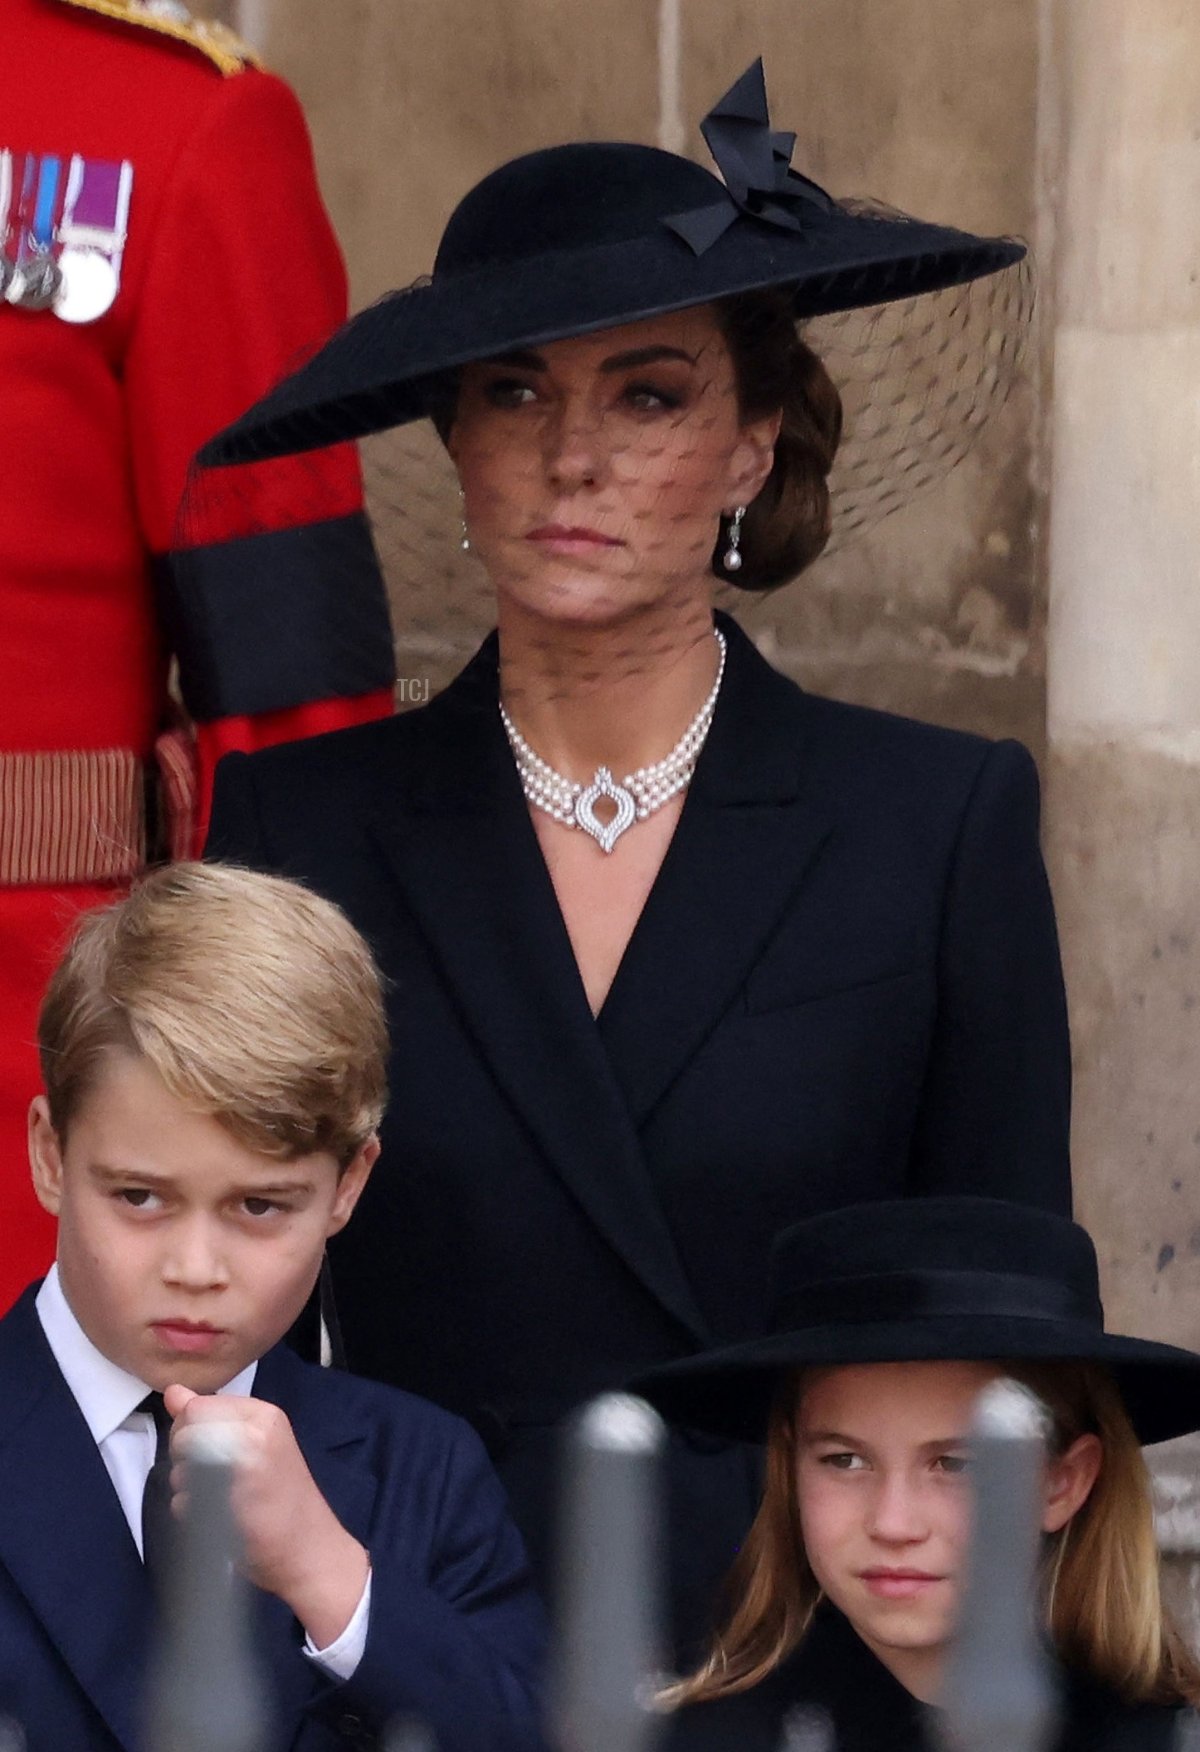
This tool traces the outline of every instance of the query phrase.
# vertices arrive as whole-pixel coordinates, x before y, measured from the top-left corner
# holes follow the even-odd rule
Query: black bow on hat
[[[836,204],[822,187],[789,168],[796,137],[795,133],[771,130],[762,58],[756,60],[705,117],[700,129],[724,180],[728,198],[664,219],[665,224],[691,246],[696,256],[705,253],[741,214],[802,235],[805,228],[805,205],[828,215]]]

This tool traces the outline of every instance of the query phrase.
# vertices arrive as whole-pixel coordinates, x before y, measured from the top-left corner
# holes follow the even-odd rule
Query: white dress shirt
[[[108,1359],[87,1337],[66,1300],[56,1267],[52,1266],[37,1295],[36,1311],[52,1353],[98,1447],[138,1552],[142,1556],[142,1503],[145,1485],[156,1454],[156,1432],[153,1416],[136,1408],[152,1389]],[[333,1643],[318,1651],[306,1635],[303,1652],[338,1680],[348,1679],[359,1665],[365,1646],[370,1606],[371,1578],[369,1572],[364,1591],[347,1627]],[[217,1391],[219,1395],[250,1396],[258,1364],[254,1361]]]

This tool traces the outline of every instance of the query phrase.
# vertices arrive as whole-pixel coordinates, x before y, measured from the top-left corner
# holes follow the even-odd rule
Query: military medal
[[[50,307],[60,283],[60,274],[52,253],[53,225],[60,183],[61,162],[56,156],[24,153],[15,208],[15,259],[4,290],[4,297],[8,303],[29,311],[38,311]]]
[[[12,198],[12,152],[4,148],[0,153],[0,300],[4,300],[16,265],[8,253],[8,242],[11,226],[10,210]]]
[[[51,252],[54,219],[60,183],[61,160],[52,154],[41,158],[31,155],[27,160],[27,180],[34,189],[33,213],[28,230],[28,248],[19,259],[14,284],[21,282],[16,300],[20,308],[31,311],[49,309],[59,288],[61,276]]]
[[[19,305],[24,284],[21,265],[24,252],[28,205],[31,196],[35,164],[28,154],[6,152],[5,159],[8,187],[5,209],[5,235],[3,285],[3,298],[11,305]]]
[[[59,290],[61,278],[57,263],[48,253],[37,252],[16,269],[12,285],[15,295],[12,299],[22,310],[39,311],[50,308]]]
[[[50,307],[59,289],[61,277],[52,249],[61,173],[61,160],[53,155],[26,154],[18,222],[18,252],[15,270],[5,295],[9,302],[31,312],[41,311]]]
[[[71,160],[62,216],[55,235],[60,246],[59,265],[61,281],[54,298],[54,310],[61,319],[71,324],[86,324],[99,319],[111,308],[119,289],[133,179],[133,166],[129,161],[113,162],[83,159],[78,153]]]

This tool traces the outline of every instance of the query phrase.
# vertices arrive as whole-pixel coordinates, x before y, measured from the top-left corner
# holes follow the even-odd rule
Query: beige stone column
[[[1180,0],[1053,0],[1047,92],[1057,267],[1050,410],[1049,831],[1072,995],[1078,1081],[1076,1143],[1080,1213],[1098,1235],[1113,1319],[1171,1339],[1200,1342],[1200,235],[1200,11]]]
[[[1178,0],[1048,0],[1044,80],[1048,211],[1056,233],[1057,282],[1052,349],[1048,656],[1049,844],[1071,996],[1076,1068],[1075,1155],[1079,1213],[1097,1239],[1113,1327],[1200,1346],[1200,203],[1200,11]],[[1155,1458],[1171,1589],[1199,1629],[1200,1447],[1193,1439]]]

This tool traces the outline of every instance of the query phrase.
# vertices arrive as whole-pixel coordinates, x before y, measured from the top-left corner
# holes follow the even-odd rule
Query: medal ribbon
[[[0,153],[0,261],[7,261],[7,245],[12,222],[11,207],[13,184],[13,153],[8,149],[3,149]]]
[[[0,179],[0,192],[7,192],[0,210],[5,216],[5,237],[9,244],[8,257],[14,265],[23,266],[37,258],[49,256],[54,245],[62,162],[56,155],[42,156],[33,152],[6,152]]]
[[[48,254],[53,241],[55,212],[61,172],[61,160],[52,154],[41,158],[37,175],[36,197],[31,227],[31,235],[34,248],[37,254]]]
[[[11,259],[20,266],[29,258],[29,238],[32,216],[31,211],[36,178],[37,158],[34,153],[14,154],[14,166],[11,234],[13,239]]]
[[[120,162],[89,160],[76,153],[70,163],[63,215],[58,230],[59,240],[63,245],[99,249],[119,271],[125,243],[134,167],[128,160]]]

